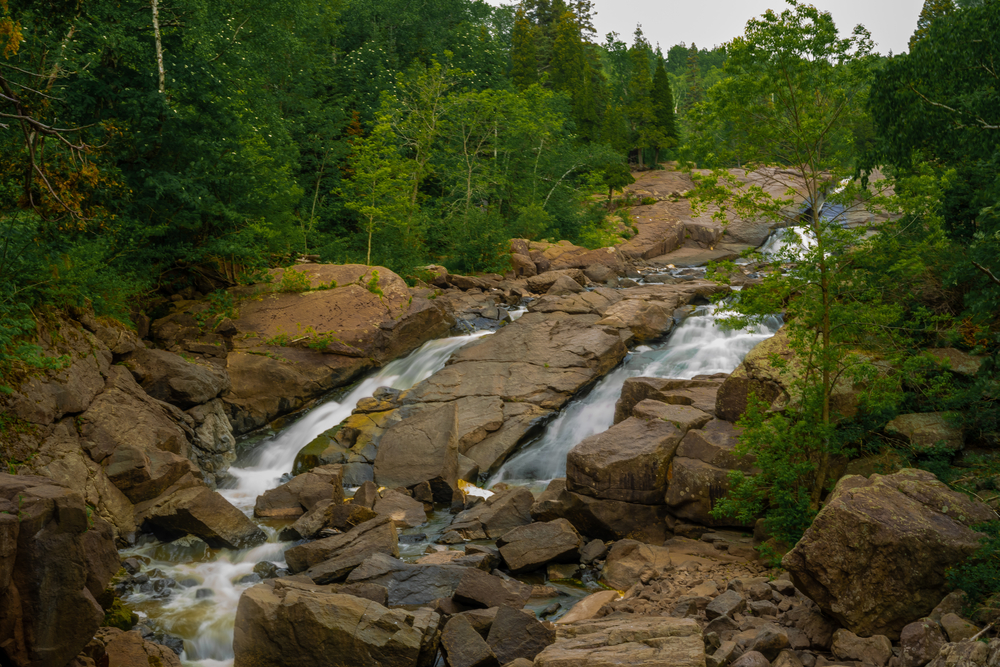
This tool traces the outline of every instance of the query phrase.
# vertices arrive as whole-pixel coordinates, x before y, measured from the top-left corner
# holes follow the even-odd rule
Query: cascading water
[[[220,667],[231,664],[234,621],[240,594],[255,581],[240,581],[252,575],[254,566],[262,560],[282,565],[288,543],[278,542],[274,528],[262,526],[269,537],[268,543],[246,550],[207,550],[200,541],[178,540],[167,545],[149,541],[125,552],[122,556],[136,556],[148,561],[143,571],[152,578],[163,577],[179,583],[175,586],[133,593],[124,599],[128,606],[154,619],[159,630],[184,639],[185,665],[204,667]],[[454,351],[492,332],[481,331],[473,334],[431,341],[406,357],[392,362],[359,383],[342,398],[321,404],[304,415],[288,428],[259,443],[229,470],[236,485],[219,491],[235,505],[249,514],[258,495],[278,485],[283,475],[291,470],[295,457],[301,448],[324,431],[338,424],[349,415],[359,400],[372,395],[375,389],[386,386],[403,390],[408,389],[442,368]],[[510,313],[515,319],[523,311]]]
[[[502,481],[510,483],[548,480],[565,475],[567,452],[583,439],[607,429],[613,424],[614,410],[626,378],[639,376],[686,379],[696,376],[731,372],[757,343],[773,335],[781,325],[780,317],[774,316],[762,325],[750,330],[732,330],[721,327],[715,313],[718,306],[700,306],[661,344],[655,347],[641,346],[636,348],[621,366],[602,378],[587,395],[571,402],[534,442],[530,443],[504,464],[490,480],[490,485]]]

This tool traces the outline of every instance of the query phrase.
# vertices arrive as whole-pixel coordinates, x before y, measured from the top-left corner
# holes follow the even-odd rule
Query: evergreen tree
[[[909,48],[912,50],[915,44],[926,37],[929,33],[931,24],[937,19],[950,13],[956,9],[955,5],[953,0],[925,0],[917,22],[917,27],[914,33],[909,40]]]
[[[673,95],[662,57],[658,60],[652,83],[652,101],[656,125],[662,137],[661,142],[656,145],[656,161],[658,164],[660,149],[669,148],[678,142],[679,136],[675,114]]]
[[[538,74],[537,51],[535,41],[535,35],[531,24],[526,17],[523,9],[518,9],[512,35],[511,59],[512,63],[511,80],[518,89],[523,90],[529,86],[538,82]]]
[[[631,145],[638,150],[638,164],[644,165],[643,149],[652,148],[660,143],[660,134],[657,126],[652,95],[652,82],[649,65],[651,50],[638,27],[635,33],[635,42],[628,52],[631,66],[627,92],[628,98],[624,110],[629,124]]]
[[[572,94],[578,91],[581,81],[581,75],[584,67],[583,52],[579,29],[574,13],[565,10],[558,18],[553,27],[553,41],[551,61],[549,65],[551,86],[554,90],[567,92]]]
[[[704,99],[704,92],[701,86],[701,75],[699,63],[699,51],[693,42],[691,46],[688,50],[686,82],[687,84],[687,90],[683,100],[683,107],[684,111],[690,110],[691,107]]]

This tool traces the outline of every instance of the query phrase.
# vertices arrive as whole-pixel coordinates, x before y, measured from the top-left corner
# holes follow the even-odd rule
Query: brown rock
[[[529,278],[535,276],[537,272],[537,268],[529,255],[515,254],[511,254],[511,259],[512,267],[517,277],[525,277]]]
[[[104,652],[107,658],[107,665],[117,667],[149,667],[155,665],[159,667],[181,667],[180,659],[172,650],[165,646],[144,640],[137,629],[126,633],[116,628],[101,628],[99,635],[100,639],[105,643]]]
[[[378,498],[377,486],[371,481],[365,481],[358,489],[350,502],[367,508],[372,509]]]
[[[872,475],[869,480],[855,476],[842,478],[827,502],[801,540],[783,559],[783,565],[790,573],[795,586],[851,631],[863,636],[875,634],[897,637],[904,626],[932,611],[947,589],[942,573],[954,563],[960,562],[979,547],[979,535],[968,527],[996,517],[987,507],[947,488],[930,473],[909,469],[888,476]]]
[[[647,505],[595,498],[567,491],[564,479],[554,479],[532,507],[532,518],[537,521],[549,521],[559,518],[566,518],[581,534],[605,540],[631,538],[654,544],[663,542],[667,535],[665,522],[669,513],[665,505]]]
[[[485,537],[496,539],[516,527],[528,524],[532,522],[530,511],[535,499],[525,487],[513,487],[494,494],[481,503],[458,514],[455,518],[450,527],[467,539],[481,539]]]
[[[770,667],[770,662],[762,653],[755,651],[750,651],[745,653],[733,662],[731,664],[732,667]]]
[[[285,558],[290,572],[295,573],[303,572],[318,584],[326,584],[342,580],[356,567],[373,554],[379,553],[398,556],[398,539],[396,530],[389,517],[378,517],[357,526],[346,533],[293,547],[285,552]]]
[[[584,621],[560,626],[557,640],[535,657],[534,667],[606,667],[612,665],[633,665],[639,667],[705,667],[704,641],[696,620],[665,617],[636,617]]]
[[[527,285],[529,290],[537,294],[547,293],[550,288],[556,283],[559,278],[567,277],[575,281],[581,287],[586,285],[586,278],[582,271],[578,269],[564,269],[562,270],[557,270],[541,272],[536,276],[528,278]]]
[[[190,534],[201,538],[211,546],[219,548],[241,549],[264,542],[266,537],[259,527],[218,493],[203,486],[196,485],[165,494],[140,511],[137,507],[137,523],[147,524],[154,529],[175,537]]]
[[[288,482],[266,492],[257,498],[254,511],[254,516],[273,518],[295,518],[314,508],[321,501],[330,500],[336,503],[343,503],[342,467],[338,464],[314,468],[308,472],[298,475]]]
[[[927,354],[946,367],[956,373],[969,376],[973,376],[977,374],[983,363],[983,358],[978,356],[970,355],[954,348],[935,348],[926,350]]]
[[[685,380],[638,377],[626,379],[623,385],[620,398],[616,404],[614,423],[622,422],[629,417],[636,405],[647,399],[669,404],[690,406],[709,414],[715,414],[716,397],[723,380]]]
[[[141,348],[128,355],[125,364],[136,380],[151,397],[186,409],[207,402],[229,390],[231,383],[226,372],[215,366],[195,364],[184,359],[178,355],[164,350]]]
[[[523,607],[531,596],[531,586],[516,581],[502,578],[474,568],[467,568],[462,577],[453,595],[453,600],[469,607],[479,607],[486,608],[506,606],[518,609]]]
[[[632,413],[635,417],[649,421],[656,419],[672,423],[676,427],[685,434],[692,429],[699,429],[706,425],[712,419],[711,415],[691,406],[683,405],[669,404],[649,399],[642,401],[634,407]]]
[[[949,613],[942,616],[940,624],[948,638],[948,641],[954,643],[969,640],[979,632],[979,628],[954,613]]]
[[[440,598],[451,598],[469,568],[476,568],[484,564],[484,557],[468,557],[437,564],[410,564],[384,553],[376,553],[368,558],[348,576],[347,583],[352,584],[361,582],[378,584],[389,589],[389,606],[403,606],[430,605]]]
[[[497,542],[501,555],[512,572],[523,572],[538,568],[551,561],[570,562],[578,559],[582,538],[567,519],[557,519],[546,523],[535,523],[515,528],[504,534]]]
[[[614,589],[621,591],[626,591],[638,582],[643,572],[649,570],[660,573],[673,569],[668,548],[645,544],[634,540],[626,539],[615,543],[608,554],[601,576],[604,583]]]
[[[918,451],[926,451],[940,444],[953,451],[961,449],[964,441],[961,429],[952,426],[949,421],[949,417],[955,418],[954,413],[935,412],[931,413],[907,414],[898,416],[886,424],[885,430],[888,434],[898,436],[902,438]]]
[[[555,631],[536,620],[533,614],[502,605],[498,611],[489,631],[487,642],[501,664],[506,664],[519,658],[534,660],[539,653],[555,641]]]
[[[585,289],[581,285],[571,278],[564,275],[560,275],[555,280],[545,293],[548,295],[560,295],[580,293]]]
[[[235,667],[256,667],[260,665],[286,665],[297,664],[330,667],[348,665],[383,665],[387,667],[431,667],[438,648],[440,616],[426,608],[410,612],[398,609],[390,610],[372,601],[332,592],[325,588],[279,578],[253,587],[242,594],[238,608],[234,638]]]
[[[441,637],[441,646],[450,667],[498,667],[499,663],[489,646],[472,625],[469,620],[461,615],[456,615],[445,624]]]
[[[924,618],[909,624],[903,628],[900,634],[900,667],[922,667],[936,657],[946,640],[938,623],[928,618]]]
[[[427,517],[423,503],[415,499],[388,488],[375,503],[374,510],[377,514],[390,517],[397,527],[414,527],[426,523]]]
[[[569,491],[598,498],[645,504],[663,504],[667,486],[669,464],[684,433],[671,423],[658,420],[646,421],[636,417],[632,417],[601,433],[587,438],[575,446],[567,456],[567,469],[566,486]]]
[[[557,625],[563,625],[591,619],[595,617],[604,605],[620,598],[620,594],[617,591],[609,590],[593,593],[581,599],[565,614],[554,622]]]
[[[324,529],[334,529],[346,532],[358,525],[375,518],[377,514],[369,508],[351,503],[338,503],[333,500],[325,500],[319,502],[310,510],[297,519],[293,525],[282,529],[279,538],[283,541],[293,541],[303,539],[313,539]]]
[[[852,660],[876,667],[881,667],[887,664],[889,660],[893,655],[891,641],[883,635],[876,635],[866,638],[862,638],[845,629],[839,629],[833,635],[831,650],[836,657],[842,660]]]
[[[375,463],[374,474],[378,484],[392,488],[400,486],[409,487],[425,481],[430,483],[436,502],[449,502],[457,486],[458,444],[458,409],[453,403],[436,408],[419,412],[416,416],[393,425],[382,435]]]

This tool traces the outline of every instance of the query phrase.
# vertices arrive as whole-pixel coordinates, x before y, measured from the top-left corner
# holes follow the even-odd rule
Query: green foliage
[[[977,608],[1000,591],[1000,521],[991,521],[972,527],[983,534],[980,547],[967,561],[946,571],[946,578],[951,588],[960,589],[966,593],[966,606],[971,609]]]
[[[126,632],[130,631],[139,621],[138,615],[125,605],[120,598],[115,597],[111,605],[106,611],[104,619],[102,623],[102,627],[114,627]]]
[[[291,268],[288,268],[283,271],[281,279],[276,287],[277,291],[285,293],[298,293],[307,291],[311,289],[311,282],[307,274],[303,271],[297,271]]]

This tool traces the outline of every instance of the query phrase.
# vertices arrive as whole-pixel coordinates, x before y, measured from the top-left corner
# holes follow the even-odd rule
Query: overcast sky
[[[687,0],[683,2],[668,0],[595,0],[595,25],[600,43],[608,32],[615,31],[629,44],[637,23],[641,24],[648,41],[655,46],[658,42],[664,51],[680,42],[706,47],[722,44],[743,33],[747,20],[761,14],[769,8],[780,11],[789,6],[781,0]],[[842,35],[848,34],[860,22],[867,27],[881,54],[905,52],[909,38],[914,30],[924,0],[812,0],[812,4],[831,13]],[[510,0],[488,0],[492,5],[511,4]]]

